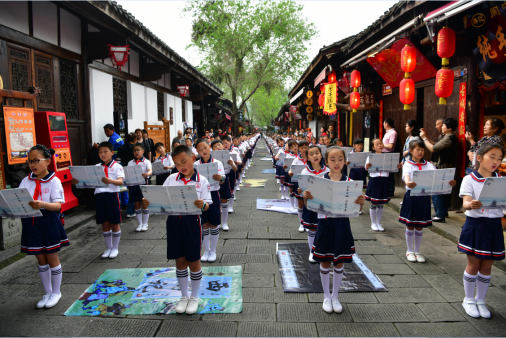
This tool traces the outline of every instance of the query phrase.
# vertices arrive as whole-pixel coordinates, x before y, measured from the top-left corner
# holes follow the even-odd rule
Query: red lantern
[[[358,111],[356,110],[360,105],[360,93],[357,91],[355,91],[350,94],[350,106],[353,110],[353,112],[354,112]]]
[[[410,104],[414,101],[415,89],[415,85],[414,81],[410,78],[404,78],[400,83],[399,90],[400,100],[404,105],[404,110],[409,110],[410,108]]]
[[[446,105],[446,99],[452,94],[454,82],[454,74],[452,70],[446,68],[442,68],[437,72],[436,76],[435,89],[435,93],[440,99],[438,104]]]
[[[185,86],[177,86],[178,91],[180,92],[180,96],[185,97],[189,96],[189,86],[183,85]]]
[[[322,93],[324,92],[324,84],[322,83],[320,83],[319,88]]]
[[[350,86],[356,88],[360,87],[361,83],[361,75],[359,71],[357,70],[353,70],[351,73],[351,81]]]
[[[448,65],[449,63],[448,58],[452,57],[455,52],[456,38],[455,31],[447,27],[443,27],[438,33],[437,44],[437,52],[438,56],[442,58],[442,65]]]
[[[128,60],[129,50],[129,45],[123,46],[116,46],[108,45],[109,49],[109,56],[114,67],[116,67],[117,66],[120,71],[121,67],[125,65]]]
[[[318,104],[319,106],[323,106],[324,104],[324,94],[320,94],[318,100]]]
[[[416,50],[413,46],[407,45],[401,50],[401,68],[404,72],[409,73],[410,73],[415,69],[416,65]],[[405,76],[408,77],[410,76]]]
[[[335,71],[331,71],[328,75],[328,81],[329,83],[333,83],[336,82],[336,76]]]

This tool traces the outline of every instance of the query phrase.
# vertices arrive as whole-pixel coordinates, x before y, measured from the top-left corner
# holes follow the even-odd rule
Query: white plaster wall
[[[186,122],[188,126],[188,127],[193,128],[193,103],[190,101],[186,101],[186,106],[185,104],[186,110]]]
[[[33,1],[32,4],[33,26],[33,31],[34,37],[43,40],[52,44],[57,45],[58,43],[57,24],[57,6],[49,1]]]
[[[169,94],[164,94],[165,102],[165,116],[170,122],[170,107],[174,108],[174,105],[175,97]],[[177,132],[175,124],[171,125],[170,126],[170,142],[172,142],[172,139],[177,136]]]
[[[165,75],[164,73],[164,85],[162,85],[166,88],[171,89],[170,81],[171,77],[170,73],[166,73]]]
[[[316,121],[312,120],[314,121],[309,121],[308,126],[310,129],[311,127],[311,133],[312,131],[313,135],[316,135],[317,131],[316,125]]]
[[[79,54],[81,54],[81,23],[79,18],[61,8],[60,9],[60,39],[61,47],[70,50]]]
[[[174,121],[175,129],[176,133],[173,135],[177,136],[177,130],[181,130],[184,132],[183,124],[182,119],[182,107],[181,98],[179,97],[174,96]]]
[[[0,24],[13,29],[21,32],[25,34],[29,34],[28,6],[28,1],[6,1],[0,3]]]
[[[136,128],[144,129],[144,123],[143,123],[146,119],[146,117],[145,87],[136,83],[127,80],[127,92],[128,102],[129,132],[134,132]]]
[[[146,121],[151,125],[162,125],[163,123],[162,121],[158,121],[158,116],[157,95],[157,91],[151,88],[147,87],[145,87],[146,103]]]
[[[112,76],[103,72],[90,68],[90,94],[91,116],[91,122],[92,142],[100,142],[107,141],[108,139],[103,130],[103,126],[109,123],[113,123],[113,112],[114,108],[113,99],[113,91]]]
[[[129,53],[129,58],[128,63],[130,63],[130,74],[131,74],[138,77],[139,75],[139,55],[135,50],[131,49],[130,49]],[[126,67],[125,68],[126,73],[128,69],[127,67]]]

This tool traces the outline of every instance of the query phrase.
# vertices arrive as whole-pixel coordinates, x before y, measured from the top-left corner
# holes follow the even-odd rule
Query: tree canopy
[[[193,19],[192,42],[188,47],[195,47],[203,58],[198,68],[223,89],[233,103],[233,131],[237,134],[238,120],[238,110],[244,110],[248,101],[261,89],[266,94],[279,87],[298,78],[307,60],[306,51],[310,40],[317,34],[314,24],[307,21],[303,15],[303,6],[289,0],[287,1],[188,1],[183,11]]]
[[[269,126],[272,119],[276,117],[281,107],[286,103],[288,91],[280,86],[272,88],[269,93],[265,88],[259,88],[247,104],[249,113],[247,116],[253,119],[254,123],[262,127]]]

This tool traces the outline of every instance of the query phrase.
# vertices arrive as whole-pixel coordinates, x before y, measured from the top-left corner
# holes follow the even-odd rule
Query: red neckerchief
[[[46,183],[52,180],[56,176],[54,172],[49,171],[49,174],[42,178],[43,179],[38,180],[35,174],[32,171],[28,177],[29,180],[35,181],[36,185],[36,187],[34,191],[33,198],[34,200],[38,200],[41,195],[41,183]]]
[[[142,162],[144,162],[145,158],[146,157],[142,157],[140,160],[134,159],[136,164],[137,165]]]
[[[301,161],[305,164],[307,164],[307,160],[303,159],[300,155],[300,153],[297,158],[299,158],[297,159]]]
[[[471,174],[470,176],[476,181],[482,183],[484,183],[486,179],[480,174],[479,174],[477,170],[474,170]],[[493,176],[491,177],[502,177],[496,172],[492,172]]]
[[[422,162],[418,163],[412,160],[407,160],[407,162],[413,165],[419,166],[417,167],[419,168],[417,169],[422,170],[422,166],[428,165],[427,164],[427,162],[423,159],[422,158]]]
[[[178,174],[176,180],[182,180],[185,185],[192,181],[193,174],[191,178],[187,179],[179,173]],[[194,175],[197,174],[196,177],[196,182],[200,182],[200,175],[196,170]]]
[[[109,178],[108,173],[108,169],[113,167],[111,166],[113,166],[115,162],[113,159],[109,164],[105,165],[107,164],[102,164],[102,165],[104,168],[105,177],[108,178]]]
[[[311,173],[315,175],[318,175],[325,171],[327,168],[324,164],[322,168],[323,169],[318,170],[312,169],[310,161],[306,166],[306,169]]]

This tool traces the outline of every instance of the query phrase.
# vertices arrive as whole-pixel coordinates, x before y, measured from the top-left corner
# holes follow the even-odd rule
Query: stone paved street
[[[298,233],[297,216],[256,210],[256,198],[279,198],[279,191],[273,175],[261,175],[262,169],[272,168],[271,162],[259,160],[267,153],[261,139],[254,159],[255,165],[248,170],[246,178],[263,178],[269,180],[264,188],[242,188],[234,207],[236,212],[229,217],[230,232],[220,232],[217,262],[202,265],[243,265],[243,312],[239,314],[213,315],[164,315],[84,317],[65,317],[62,313],[107,269],[140,267],[145,268],[174,266],[174,262],[166,260],[165,217],[151,216],[149,232],[135,233],[135,221],[131,219],[122,224],[122,234],[119,257],[113,260],[100,258],[104,247],[101,228],[92,221],[69,234],[71,245],[60,253],[63,271],[62,300],[52,309],[35,310],[35,305],[43,293],[34,257],[30,256],[0,270],[0,336],[468,336],[504,336],[506,332],[506,274],[494,266],[491,284],[486,300],[492,313],[492,319],[473,319],[463,313],[461,303],[464,296],[462,277],[467,257],[457,252],[456,244],[429,230],[424,231],[422,250],[428,261],[424,264],[406,262],[404,228],[397,220],[398,213],[386,207],[383,219],[384,233],[373,233],[370,227],[367,202],[364,215],[351,220],[357,252],[370,269],[376,273],[389,289],[387,293],[341,293],[340,298],[344,308],[343,314],[327,314],[322,309],[323,294],[283,293],[275,255],[275,243],[306,242],[307,235]]]

